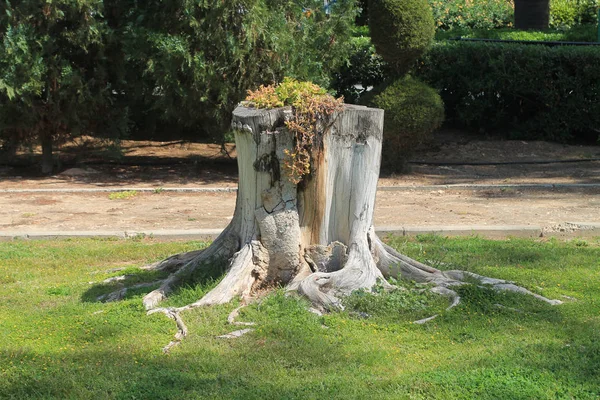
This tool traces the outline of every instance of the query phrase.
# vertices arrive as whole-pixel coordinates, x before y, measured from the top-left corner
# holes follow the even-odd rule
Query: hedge
[[[567,46],[549,47],[538,45],[460,42],[443,42],[433,46],[419,64],[416,75],[439,90],[446,107],[446,120],[455,125],[476,129],[482,131],[508,133],[510,137],[534,140],[549,140],[565,142],[575,139],[579,141],[597,140],[600,129],[600,47],[581,47]]]
[[[589,25],[580,25],[567,29],[548,29],[543,31],[525,30],[518,30],[511,28],[500,28],[491,30],[463,28],[446,31],[436,31],[436,41],[444,40],[458,37],[467,38],[490,39],[513,40],[544,41],[562,41],[585,42],[597,42],[597,29],[596,25],[587,24]]]

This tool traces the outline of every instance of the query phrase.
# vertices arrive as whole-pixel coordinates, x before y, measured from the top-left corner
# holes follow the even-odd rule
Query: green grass
[[[469,38],[491,39],[512,40],[547,41],[563,41],[586,42],[597,42],[597,29],[595,25],[579,25],[567,30],[551,29],[543,31],[525,31],[507,28],[489,30],[477,29],[455,29],[447,31],[440,31],[436,32],[436,39],[441,40],[458,37]]]
[[[131,199],[136,196],[137,196],[138,192],[135,190],[131,190],[127,191],[113,192],[108,195],[109,200],[127,200]],[[156,192],[159,193],[161,192]]]
[[[126,272],[130,283],[157,279],[157,273],[142,273],[135,267],[177,252],[200,248],[204,243],[165,243],[147,239],[119,240],[16,241],[0,243],[0,399],[294,399],[318,398],[421,399],[597,399],[600,395],[600,246],[599,240],[551,241],[521,240],[491,241],[478,238],[447,239],[424,235],[416,239],[390,238],[390,243],[400,251],[444,269],[461,267],[485,275],[514,280],[538,293],[555,299],[565,295],[578,299],[553,307],[521,295],[492,293],[484,289],[469,287],[461,288],[462,305],[446,313],[442,301],[408,282],[399,282],[408,289],[379,297],[359,292],[347,300],[349,310],[320,317],[307,312],[304,300],[286,297],[279,291],[243,311],[240,319],[258,322],[256,331],[230,342],[214,338],[234,329],[226,324],[227,314],[236,304],[189,311],[183,314],[191,335],[167,356],[160,349],[172,339],[174,323],[163,315],[146,315],[140,300],[147,290],[133,293],[118,303],[99,303],[94,298],[115,288],[102,280]],[[198,298],[216,283],[220,267],[194,277],[197,284],[177,290],[167,304],[182,305]],[[411,324],[415,318],[443,310],[439,318],[424,325]]]

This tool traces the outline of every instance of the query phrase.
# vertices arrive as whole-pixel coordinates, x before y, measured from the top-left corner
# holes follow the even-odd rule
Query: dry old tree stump
[[[292,149],[296,139],[286,127],[285,121],[292,118],[292,109],[288,107],[269,110],[239,107],[234,111],[232,125],[235,135],[239,173],[239,182],[235,212],[230,224],[207,250],[174,256],[150,268],[176,270],[155,290],[144,297],[144,305],[151,312],[163,312],[176,321],[179,329],[174,345],[186,335],[187,330],[179,315],[181,311],[194,307],[225,303],[237,297],[247,302],[263,288],[281,285],[308,298],[315,309],[322,312],[342,307],[340,298],[360,288],[371,288],[378,282],[391,287],[384,278],[397,277],[433,284],[432,290],[451,299],[450,308],[458,304],[459,298],[453,288],[469,282],[532,295],[551,304],[559,304],[559,300],[550,300],[507,281],[489,278],[463,271],[441,271],[404,256],[382,242],[373,230],[373,215],[380,164],[384,110],[344,104],[343,110],[336,112],[316,140],[311,151],[311,172],[296,185],[288,178],[284,169],[286,150]],[[179,308],[156,308],[160,301],[192,271],[219,259],[229,259],[229,267],[225,276],[215,288],[195,303]]]

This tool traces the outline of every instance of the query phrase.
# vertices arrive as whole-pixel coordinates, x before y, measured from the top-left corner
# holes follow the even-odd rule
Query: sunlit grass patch
[[[147,316],[140,299],[152,288],[133,292],[120,302],[102,303],[95,298],[118,285],[103,283],[105,279],[125,275],[124,285],[163,278],[161,273],[142,271],[138,267],[176,253],[201,248],[207,244],[198,242],[161,242],[153,240],[98,240],[14,241],[0,244],[0,398],[38,399],[91,398],[122,399],[209,398],[278,399],[282,398],[465,399],[565,398],[594,399],[600,396],[597,378],[600,374],[600,247],[599,240],[548,241],[517,239],[493,241],[475,237],[450,239],[434,236],[388,239],[389,243],[402,252],[443,269],[459,268],[494,277],[513,280],[542,295],[566,301],[555,307],[518,294],[494,292],[484,287],[466,286],[458,290],[463,300],[458,307],[446,312],[447,299],[430,294],[427,287],[409,282],[395,282],[405,288],[396,292],[356,292],[346,300],[346,311],[319,316],[309,312],[307,300],[288,295],[281,289],[242,310],[238,320],[255,322],[254,331],[236,340],[222,340],[215,337],[239,328],[227,325],[226,317],[239,303],[182,312],[191,334],[167,356],[160,351],[176,333],[174,323],[161,314]],[[193,277],[195,283],[176,290],[165,305],[180,306],[196,300],[219,281],[222,267],[215,266]],[[440,317],[423,325],[412,324],[413,320],[436,313]]]
[[[138,191],[134,190],[130,190],[128,191],[111,192],[108,197],[110,200],[128,200],[138,195]]]

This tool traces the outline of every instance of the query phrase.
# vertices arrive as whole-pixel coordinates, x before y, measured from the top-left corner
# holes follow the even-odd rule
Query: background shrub
[[[361,98],[368,90],[381,84],[385,78],[386,75],[390,75],[389,68],[380,55],[377,54],[368,34],[368,27],[360,27],[355,30],[355,36],[352,40],[352,52],[346,63],[342,64],[340,68],[333,73],[332,87],[336,92],[338,97],[343,96],[346,103],[359,103]]]
[[[436,28],[440,30],[449,30],[469,28],[474,29],[493,29],[510,27],[514,26],[514,0],[428,0],[433,12]],[[568,28],[582,24],[595,24],[597,19],[597,11],[600,4],[600,0],[550,0],[550,20],[549,27],[554,28]]]
[[[571,27],[582,24],[595,24],[597,20],[597,12],[600,5],[600,0],[550,0],[550,27]]]
[[[371,38],[377,52],[393,69],[400,77],[413,67],[414,61],[431,45],[435,32],[433,17],[430,8],[425,0],[374,0],[369,3],[369,23]]]
[[[595,140],[598,136],[600,124],[600,70],[600,48],[594,47],[561,46],[555,47],[532,45],[461,42],[445,42],[434,45],[423,59],[417,72],[418,76],[439,90],[445,104],[448,120],[455,125],[491,132],[508,132],[512,138],[541,139],[565,142],[576,138],[582,140]]]
[[[178,127],[174,131],[188,130],[198,137],[211,137],[218,140],[226,132],[233,109],[245,96],[247,90],[256,88],[261,84],[280,82],[285,76],[312,81],[329,88],[331,74],[347,57],[350,50],[351,31],[357,11],[354,0],[338,0],[325,9],[322,0],[307,0],[301,4],[290,1],[250,0],[193,2],[178,0],[166,3],[160,0],[103,0],[110,5],[110,19],[117,28],[123,51],[127,56],[128,92],[136,94],[134,124],[143,127],[149,115],[156,119],[156,125],[167,124]]]
[[[44,150],[80,134],[120,136],[129,129],[138,133],[137,138],[147,138],[152,130],[162,126],[169,136],[163,136],[164,140],[179,138],[182,131],[192,132],[194,139],[207,138],[219,139],[227,130],[233,109],[249,89],[281,80],[286,76],[313,81],[329,88],[332,73],[346,60],[351,49],[350,40],[357,9],[355,0],[337,0],[325,8],[322,0],[307,0],[303,2],[264,0],[208,1],[116,0],[5,1],[0,9],[0,148],[11,156],[18,145],[44,143]]]
[[[597,38],[597,29],[595,25],[578,25],[568,29],[550,29],[542,31],[528,30],[519,30],[508,28],[501,28],[490,30],[462,28],[449,31],[438,31],[436,34],[436,39],[441,40],[459,37],[466,38],[513,40],[540,41],[567,41],[596,42]]]
[[[428,0],[433,12],[436,28],[440,30],[449,30],[459,28],[492,29],[512,26],[514,21],[514,6],[512,0]]]
[[[375,96],[371,102],[374,106],[385,110],[384,129],[384,138],[382,154],[382,164],[385,168],[396,171],[402,171],[405,167],[408,160],[417,146],[429,139],[431,134],[440,127],[444,119],[444,105],[438,93],[426,84],[409,75],[394,82],[379,94]]]

